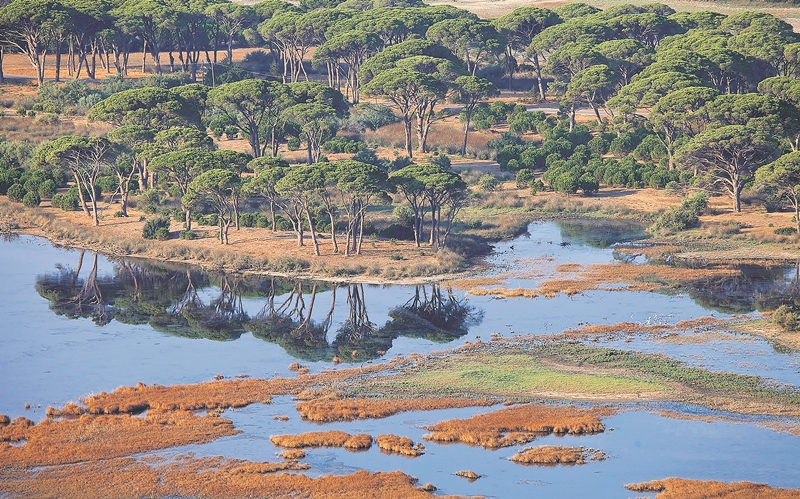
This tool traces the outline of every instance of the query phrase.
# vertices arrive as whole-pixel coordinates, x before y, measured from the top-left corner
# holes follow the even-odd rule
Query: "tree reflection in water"
[[[379,357],[391,348],[393,340],[400,336],[423,338],[438,342],[448,342],[467,333],[471,325],[481,320],[482,316],[449,289],[433,284],[416,286],[411,299],[388,312],[390,319],[382,328],[370,320],[367,308],[367,294],[363,284],[330,284],[285,279],[210,273],[186,266],[122,259],[115,261],[112,273],[99,272],[97,254],[93,254],[89,271],[85,269],[86,251],[79,251],[76,268],[57,266],[58,271],[36,276],[36,291],[50,302],[50,310],[70,318],[89,318],[100,327],[114,320],[127,324],[148,324],[154,329],[177,336],[222,341],[236,339],[248,331],[256,337],[279,345],[296,358],[308,361],[332,360],[336,356],[343,361],[360,362]],[[331,296],[325,315],[320,321],[313,318],[320,296]],[[244,300],[253,298],[265,299],[258,313],[249,315]],[[336,322],[337,300],[346,295],[344,318]],[[333,340],[329,342],[329,332],[336,332]]]

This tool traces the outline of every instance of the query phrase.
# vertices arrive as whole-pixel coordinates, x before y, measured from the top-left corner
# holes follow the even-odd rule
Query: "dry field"
[[[414,411],[420,411],[492,405],[494,401],[483,399],[453,398],[422,398],[418,399],[351,399],[329,400],[315,400],[296,403],[296,408],[303,419],[318,422],[351,421],[359,419],[374,419],[388,417],[401,412]]]

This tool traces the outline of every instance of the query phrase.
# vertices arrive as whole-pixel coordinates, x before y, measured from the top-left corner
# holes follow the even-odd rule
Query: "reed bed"
[[[171,412],[151,411],[143,418],[126,415],[98,416],[86,414],[77,419],[61,420],[45,419],[36,425],[23,417],[0,429],[0,442],[7,442],[0,446],[0,468],[7,466],[49,466],[116,458],[144,452],[186,445],[207,443],[221,437],[238,434],[231,421],[212,414],[199,416],[187,411],[175,411]],[[12,441],[23,445],[9,445]]]
[[[416,457],[425,453],[425,446],[421,443],[414,444],[413,440],[407,437],[402,437],[392,434],[378,435],[375,441],[380,450],[388,454],[398,454],[410,457]]]
[[[622,289],[629,291],[653,291],[661,288],[678,286],[683,283],[700,281],[716,277],[734,276],[739,274],[738,270],[723,267],[701,269],[681,268],[659,265],[637,265],[613,263],[609,264],[597,264],[586,266],[578,266],[571,264],[560,265],[557,270],[560,274],[577,275],[577,277],[549,279],[541,283],[537,289],[517,288],[512,289],[502,288],[486,288],[478,287],[470,289],[469,293],[476,296],[484,296],[488,295],[509,298],[523,297],[534,298],[542,296],[551,298],[559,294],[564,294],[569,296],[593,290],[605,289],[609,290]],[[626,284],[625,288],[608,288],[614,284]]]
[[[465,478],[471,482],[476,480],[480,478],[481,476],[471,470],[462,470],[455,472],[455,475],[460,477]]]
[[[684,332],[701,330],[706,331],[712,327],[725,323],[728,321],[707,316],[694,319],[682,321],[675,324],[660,323],[654,324],[648,324],[625,322],[611,324],[585,325],[575,329],[568,329],[559,334],[558,337],[579,338],[606,336],[621,334],[655,333],[683,331]]]
[[[5,426],[9,424],[10,424],[11,421],[8,415],[4,414],[0,414],[0,426]]]
[[[656,499],[705,499],[709,498],[720,499],[800,499],[800,490],[774,488],[767,485],[748,482],[740,482],[728,483],[713,481],[690,480],[675,478],[667,478],[667,479],[635,484],[629,484],[624,487],[635,492],[658,492]]]
[[[46,416],[50,418],[75,417],[81,416],[84,412],[82,408],[73,402],[68,402],[62,409],[58,409],[48,406],[46,410]]]
[[[600,451],[593,449],[589,449],[579,446],[541,446],[531,448],[523,449],[508,459],[516,463],[530,465],[544,465],[551,466],[560,464],[565,465],[581,465],[592,460],[601,460],[605,459],[605,454]]]
[[[281,456],[286,460],[291,461],[295,461],[301,459],[303,459],[306,455],[305,451],[301,449],[286,449],[281,452]]]
[[[340,369],[294,378],[216,380],[203,383],[171,386],[138,384],[131,387],[121,387],[109,393],[103,392],[81,399],[86,412],[93,414],[137,413],[149,409],[178,410],[209,410],[241,407],[254,403],[270,403],[272,395],[299,395],[303,390],[314,386],[332,384],[349,380],[354,377],[382,371],[391,367],[392,363],[377,365],[368,365],[361,368]]]
[[[364,450],[370,448],[372,443],[372,436],[364,434],[351,435],[343,431],[329,430],[330,431],[310,432],[294,435],[274,435],[269,437],[274,446],[292,449],[323,447],[338,447],[345,448],[349,450]]]
[[[77,465],[29,470],[20,468],[3,470],[0,482],[0,493],[7,494],[10,498],[35,497],[42,499],[59,499],[65,497],[76,499],[89,499],[113,497],[120,499],[139,499],[155,497],[202,497],[208,499],[227,499],[233,497],[313,497],[317,499],[340,499],[344,497],[368,497],[374,499],[394,499],[400,497],[411,499],[430,499],[432,495],[415,486],[415,479],[401,472],[373,473],[362,471],[347,475],[310,478],[302,474],[262,472],[270,468],[298,469],[306,466],[284,463],[250,466],[249,462],[218,458],[191,458],[155,465],[129,458],[98,461]]]
[[[424,411],[457,408],[487,406],[497,403],[487,399],[449,398],[422,398],[418,399],[350,399],[328,400],[316,400],[297,403],[296,408],[303,419],[319,422],[350,421],[361,419],[376,419],[388,417],[398,413],[412,411]]]
[[[488,449],[493,449],[529,443],[538,436],[552,434],[570,434],[574,435],[600,433],[606,429],[598,417],[610,415],[612,411],[606,408],[601,408],[590,410],[564,406],[550,406],[538,404],[524,404],[474,416],[468,419],[456,419],[444,421],[425,428],[432,432],[423,436],[425,440],[445,443],[450,442],[481,446]]]

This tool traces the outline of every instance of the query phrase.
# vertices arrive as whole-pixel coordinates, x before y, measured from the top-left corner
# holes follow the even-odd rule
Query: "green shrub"
[[[670,209],[658,217],[649,229],[652,232],[678,232],[699,225],[699,215],[703,213],[706,209],[709,197],[705,192],[699,192],[682,201],[681,205]]]
[[[493,176],[489,174],[483,174],[478,180],[478,185],[483,191],[490,192],[494,191],[499,185],[499,181]]]
[[[239,132],[239,128],[235,126],[230,125],[230,126],[225,127],[224,131],[227,139],[230,140],[237,138]]]
[[[362,151],[366,148],[366,144],[363,141],[351,140],[345,137],[334,137],[321,146],[325,153],[343,153],[356,154]]]
[[[37,192],[41,198],[46,199],[52,199],[56,192],[56,184],[52,179],[48,179],[40,184]]]
[[[28,191],[23,197],[22,202],[24,206],[31,208],[38,207],[41,201],[41,200],[37,192],[33,191]]]
[[[162,241],[165,240],[169,239],[169,229],[164,227],[159,227],[155,232],[155,239]]]
[[[772,315],[772,321],[786,331],[797,331],[800,327],[800,313],[796,305],[792,304],[790,305],[784,304],[777,309]]]
[[[169,232],[170,220],[165,217],[158,217],[147,221],[144,226],[142,230],[142,237],[146,239],[158,239],[158,233],[159,229],[165,229],[168,238]]]
[[[22,202],[25,192],[24,188],[20,183],[15,183],[9,187],[6,194],[7,194],[9,200],[15,202]]]
[[[180,231],[179,236],[180,239],[191,240],[195,239],[197,236],[193,231],[189,230],[182,230],[184,231]]]
[[[295,151],[300,149],[300,146],[301,142],[299,138],[300,137],[289,137],[287,140],[287,146],[290,151]]]
[[[537,179],[530,183],[530,191],[532,195],[536,195],[539,192],[544,191],[545,187],[544,183],[541,180]]]
[[[519,190],[530,186],[535,179],[535,175],[533,171],[527,168],[523,168],[518,171],[516,175],[516,186]]]
[[[793,235],[797,233],[797,229],[794,227],[780,227],[773,230],[774,234],[779,235]]]

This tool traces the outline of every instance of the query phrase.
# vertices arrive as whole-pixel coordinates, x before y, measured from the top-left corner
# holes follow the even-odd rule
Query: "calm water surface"
[[[56,248],[41,239],[26,236],[0,242],[0,300],[4,314],[0,334],[0,360],[5,378],[0,394],[0,413],[40,419],[47,405],[59,406],[89,394],[139,382],[167,384],[203,382],[218,374],[231,377],[243,373],[256,377],[290,374],[286,366],[298,359],[315,370],[330,368],[334,354],[351,364],[412,353],[446,349],[495,333],[504,335],[557,332],[583,324],[675,322],[709,315],[724,317],[772,306],[796,292],[796,269],[749,269],[737,280],[714,282],[673,295],[616,290],[592,291],[571,297],[502,299],[472,296],[443,285],[407,286],[338,285],[210,274],[178,265],[155,265],[134,261],[112,261],[92,253]],[[565,497],[572,492],[587,497],[631,497],[622,484],[679,475],[686,478],[758,481],[786,487],[800,487],[800,468],[789,465],[800,457],[799,439],[761,428],[748,419],[739,424],[670,420],[638,409],[621,413],[605,421],[614,431],[587,437],[545,437],[535,444],[559,443],[599,448],[611,458],[579,467],[534,468],[517,465],[506,460],[519,448],[490,451],[458,445],[427,444],[427,454],[415,459],[383,455],[375,448],[363,453],[324,449],[309,451],[310,474],[343,473],[358,469],[401,470],[437,485],[442,493],[485,495],[491,497]],[[615,262],[613,243],[642,237],[639,229],[621,225],[543,222],[532,224],[528,235],[497,245],[489,275],[504,275],[508,287],[536,287],[538,266]],[[800,355],[777,352],[763,340],[748,337],[676,344],[638,336],[604,343],[609,346],[664,354],[707,369],[753,374],[800,386]],[[276,450],[268,440],[270,434],[307,431],[318,426],[298,420],[290,399],[279,396],[274,403],[225,412],[246,433],[207,444],[168,451],[271,460]],[[465,409],[400,415],[382,420],[325,425],[350,432],[397,433],[421,440],[424,426],[451,417],[465,417],[488,409]],[[460,469],[471,469],[486,476],[472,484],[451,474]],[[276,413],[293,416],[287,424],[271,420]]]

